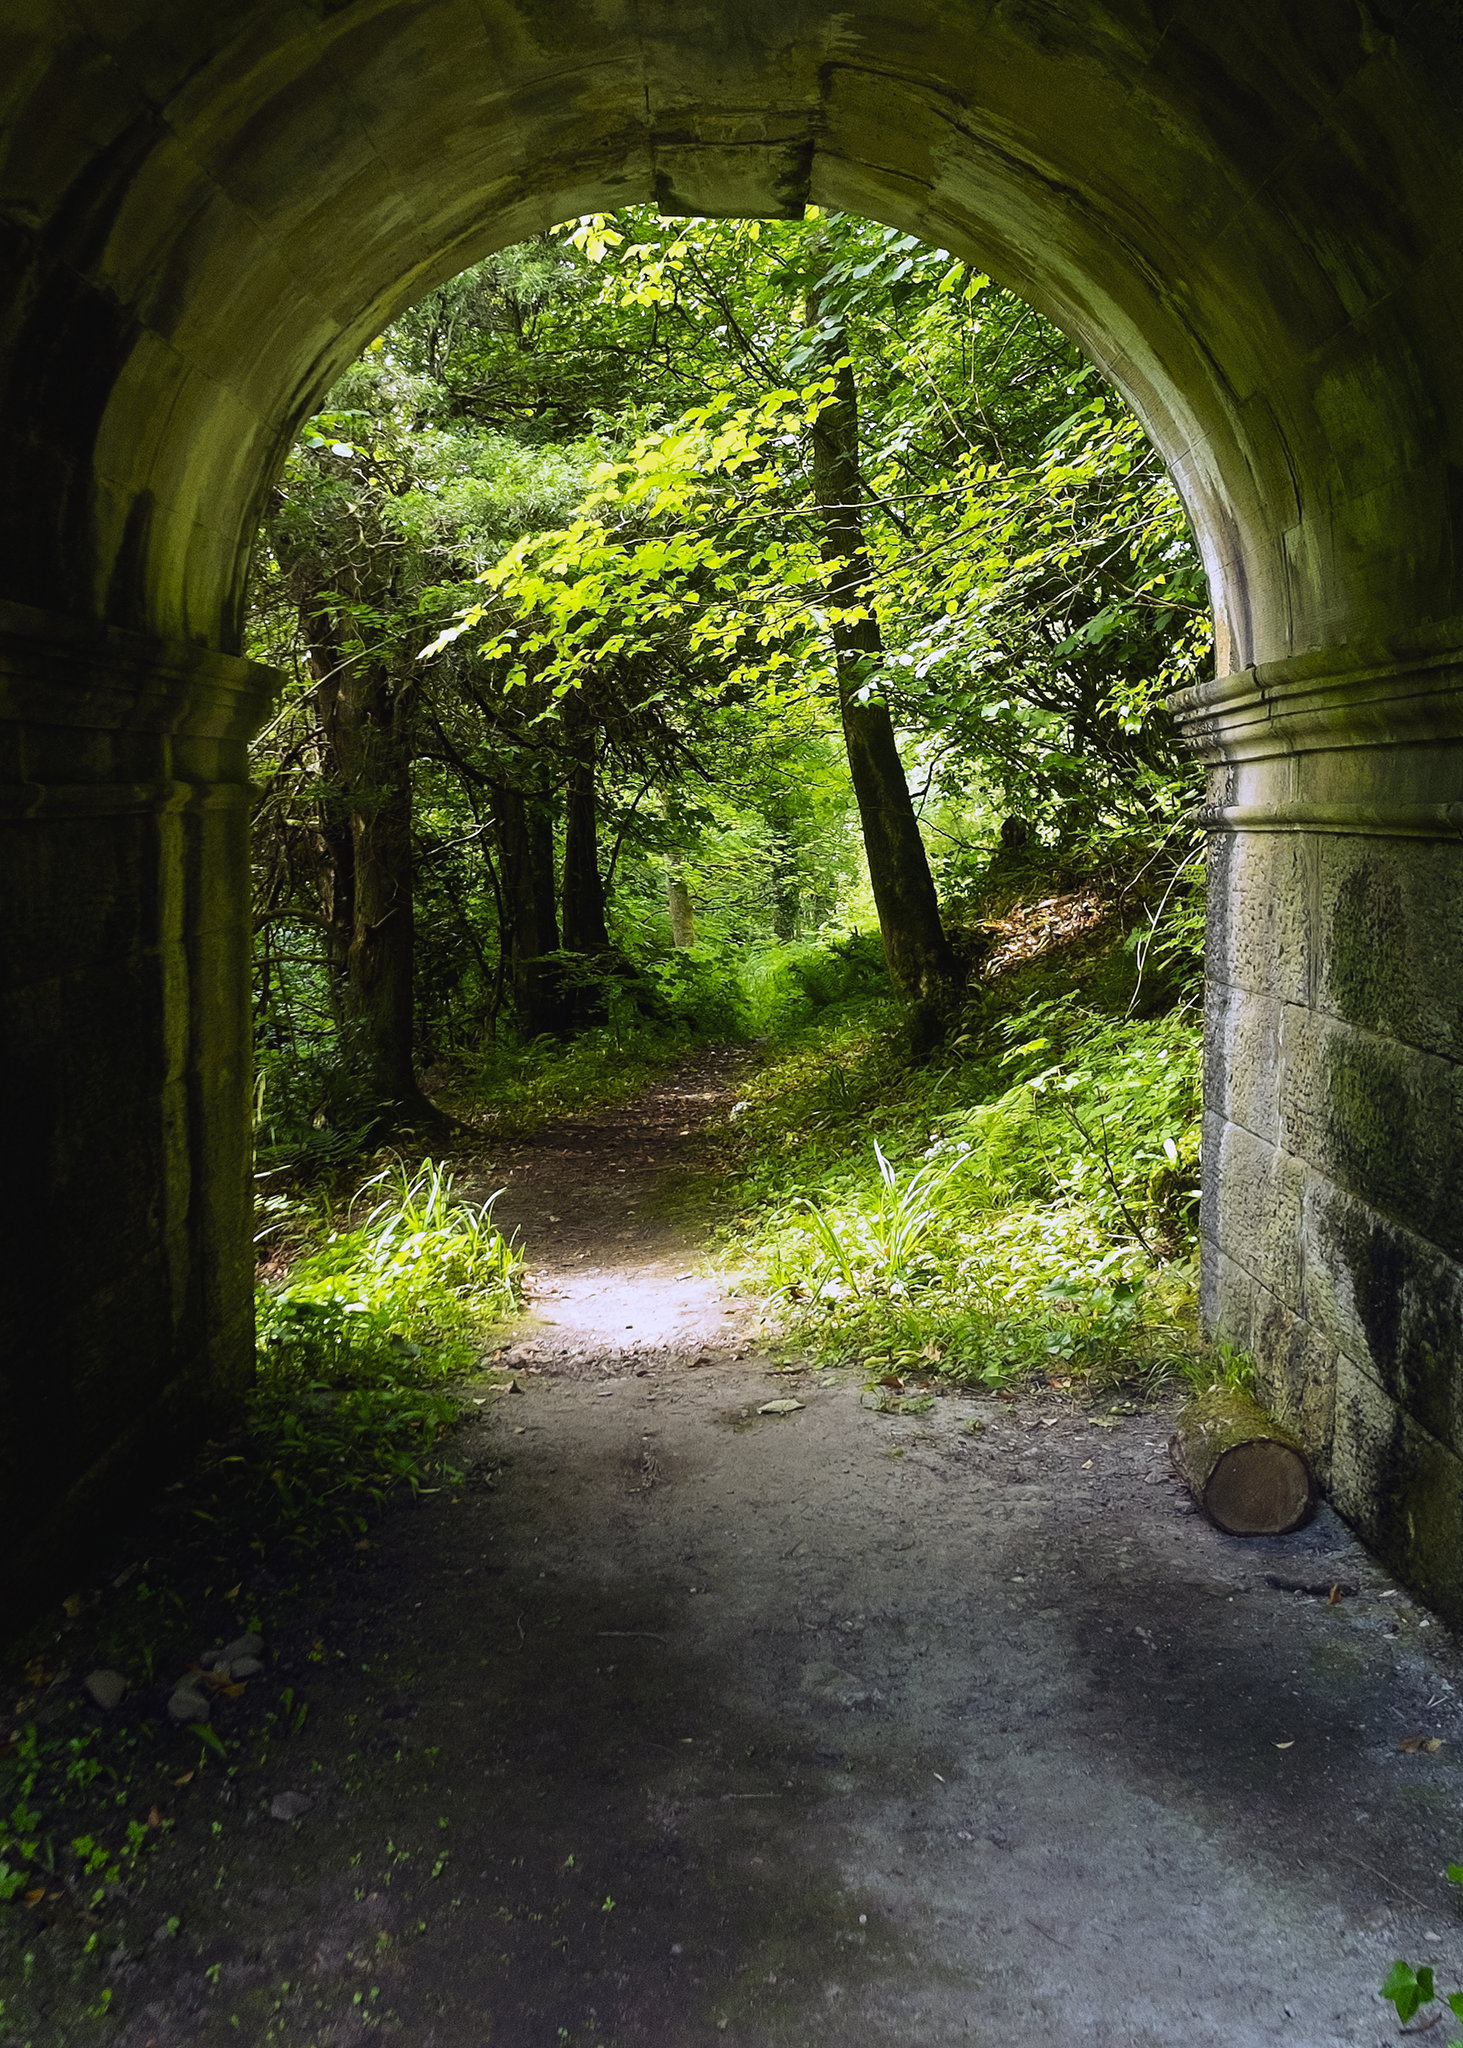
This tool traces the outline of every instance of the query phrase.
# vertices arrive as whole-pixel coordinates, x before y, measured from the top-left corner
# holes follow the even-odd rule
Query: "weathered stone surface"
[[[1286,1007],[1277,999],[1210,980],[1206,987],[1204,1101],[1209,1112],[1218,1119],[1241,1126],[1259,1140],[1275,1146],[1281,1138],[1280,1085]]]
[[[1304,1294],[1305,1318],[1338,1350],[1346,1350],[1384,1392],[1432,1435],[1463,1456],[1463,1270],[1436,1245],[1378,1214],[1372,1207],[1316,1177],[1308,1194]]]
[[[0,719],[15,780],[0,790],[0,903],[9,935],[0,972],[0,1068],[12,1082],[6,1136],[26,1168],[5,1236],[7,1340],[0,1355],[0,1487],[22,1532],[0,1561],[0,1613],[18,1612],[72,1569],[102,1527],[117,1520],[198,1431],[223,1414],[242,1387],[252,1352],[248,1111],[246,736],[265,708],[271,678],[249,663],[195,649],[174,649],[0,604]],[[214,780],[180,774],[179,748],[191,725],[207,741]]]
[[[1343,650],[1224,680],[1181,699],[1178,716],[1215,765],[1216,820],[1235,850],[1212,864],[1221,884],[1212,907],[1204,1219],[1206,1250],[1205,1310],[1213,1327],[1256,1354],[1266,1397],[1302,1431],[1324,1470],[1328,1445],[1336,1500],[1396,1565],[1455,1612],[1463,1605],[1463,1537],[1457,1464],[1463,1441],[1463,1102],[1457,1058],[1462,982],[1457,881],[1463,877],[1463,709],[1454,630],[1428,629],[1409,648]],[[1283,920],[1269,914],[1261,898],[1279,882],[1290,892]]]
[[[107,1712],[118,1705],[128,1689],[128,1681],[124,1675],[112,1669],[97,1669],[87,1675],[83,1682],[84,1688],[96,1705]]]
[[[1463,959],[1463,842],[1345,837],[1318,840],[1316,901],[1319,930],[1316,1005],[1340,1019],[1451,1060],[1463,1057],[1463,991],[1458,982],[1458,962]],[[1450,773],[1457,779],[1457,758],[1449,755]]]
[[[1338,1368],[1335,1441],[1331,1485],[1337,1507],[1382,1554],[1393,1560],[1421,1597],[1450,1615],[1463,1611],[1463,1459],[1420,1426],[1353,1362],[1343,1357]]]
[[[1208,860],[1208,920],[1206,936],[1206,975],[1210,985],[1266,996],[1280,1002],[1305,1003],[1309,995],[1309,915],[1310,891],[1306,841],[1293,834],[1217,836],[1210,844]]]
[[[1204,1235],[1231,1248],[1242,1245],[1245,1269],[1269,1292],[1287,1302],[1298,1300],[1302,1266],[1302,1217],[1306,1176],[1304,1162],[1235,1125],[1206,1116],[1200,1225]]]

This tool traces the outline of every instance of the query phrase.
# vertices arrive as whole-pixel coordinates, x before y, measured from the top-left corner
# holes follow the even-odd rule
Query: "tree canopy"
[[[802,222],[671,220],[640,209],[573,222],[481,264],[432,293],[373,343],[299,437],[269,507],[254,583],[252,650],[286,670],[286,693],[259,750],[257,999],[270,1115],[325,1130],[384,1106],[426,1115],[417,1076],[503,1040],[735,1008],[737,975],[759,951],[881,923],[894,987],[916,1006],[959,983],[947,931],[995,859],[1017,847],[1071,863],[1186,849],[1193,778],[1176,760],[1162,703],[1206,658],[1209,620],[1202,574],[1174,488],[1128,407],[1060,333],[965,262],[865,220],[813,212]]]

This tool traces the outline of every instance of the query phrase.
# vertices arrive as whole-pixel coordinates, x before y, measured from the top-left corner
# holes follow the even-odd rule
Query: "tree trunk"
[[[960,989],[959,967],[943,933],[937,899],[886,700],[863,693],[883,650],[862,523],[856,387],[843,323],[825,313],[821,288],[815,282],[807,293],[806,317],[835,392],[811,430],[813,486],[820,514],[822,554],[830,569],[829,594],[834,606],[865,608],[864,618],[836,623],[833,628],[842,727],[886,956],[895,990],[913,1005],[927,1035]]]
[[[565,950],[588,953],[604,950],[608,945],[605,894],[598,863],[597,828],[597,805],[592,742],[587,743],[584,755],[575,761],[567,788],[562,898],[562,943]]]
[[[409,705],[411,682],[351,644],[339,627],[336,592],[317,588],[310,561],[297,558],[290,572],[313,673],[322,753],[324,863],[320,891],[344,1060],[377,1108],[418,1117],[437,1114],[417,1087],[414,1062],[414,970],[412,738]]]
[[[377,1104],[415,1111],[422,1106],[413,1059],[414,936],[411,741],[404,691],[385,667],[358,655],[339,669],[327,727],[331,753],[349,818],[349,931],[342,988],[347,1054]]]
[[[678,867],[667,863],[667,895],[673,945],[678,948],[689,948],[695,946],[696,938],[693,906],[688,885]]]
[[[1214,1388],[1186,1404],[1179,1414],[1170,1447],[1171,1461],[1210,1520],[1225,1533],[1238,1536],[1286,1534],[1310,1520],[1316,1505],[1316,1485],[1301,1445],[1291,1432],[1274,1422],[1247,1394]]]
[[[772,878],[774,935],[782,942],[791,942],[796,935],[801,909],[800,875],[792,805],[786,793],[780,792],[767,803],[764,815],[773,837]]]
[[[519,1033],[528,1039],[557,1028],[560,1019],[557,980],[544,956],[558,951],[559,937],[555,912],[552,820],[544,803],[529,797],[513,783],[499,783],[492,790],[498,842],[500,883],[508,929],[499,941],[507,946]]]

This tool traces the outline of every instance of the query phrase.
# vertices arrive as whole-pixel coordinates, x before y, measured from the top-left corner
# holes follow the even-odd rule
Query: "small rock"
[[[110,1711],[117,1706],[127,1690],[128,1682],[122,1674],[110,1669],[99,1669],[90,1673],[83,1681],[84,1688],[98,1707]]]
[[[227,1645],[216,1653],[215,1664],[231,1664],[237,1659],[258,1657],[264,1648],[262,1636],[251,1633],[240,1637]]]
[[[206,1652],[200,1655],[197,1661],[202,1669],[210,1670],[216,1667],[221,1653],[215,1650]]]
[[[210,1710],[207,1702],[192,1684],[186,1682],[176,1687],[168,1702],[168,1712],[171,1718],[181,1723],[204,1722],[210,1720]]]
[[[292,1822],[301,1818],[311,1810],[314,1802],[308,1796],[296,1791],[283,1791],[273,1796],[268,1809],[270,1818],[282,1822]]]
[[[228,1674],[231,1680],[237,1681],[256,1676],[262,1673],[265,1667],[261,1660],[254,1656],[242,1656],[231,1661],[228,1667]]]

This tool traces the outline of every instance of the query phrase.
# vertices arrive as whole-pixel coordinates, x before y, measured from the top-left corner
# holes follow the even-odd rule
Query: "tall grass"
[[[876,1007],[828,1032],[803,1033],[749,1085],[737,1222],[729,1229],[730,1249],[781,1302],[792,1333],[830,1354],[919,1358],[958,1378],[996,1384],[1039,1365],[1068,1372],[1150,1370],[1187,1359],[1194,1351],[1199,1089],[1199,1034],[1187,1012],[1140,1022],[1104,1014],[1063,995],[1031,1002],[964,1038],[938,1072],[904,1064],[891,1018]]]
[[[442,1382],[471,1364],[491,1323],[519,1307],[521,1253],[491,1223],[493,1198],[477,1204],[459,1195],[448,1168],[429,1159],[412,1171],[399,1162],[383,1168],[359,1189],[353,1208],[373,1203],[363,1221],[338,1231],[295,1260],[284,1280],[260,1287],[256,1302],[258,1368],[248,1416],[263,1501],[276,1525],[313,1544],[334,1533],[356,1531],[396,1486],[421,1487],[426,1455],[457,1416],[457,1403],[442,1391]]]

